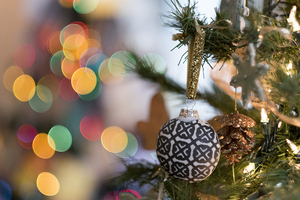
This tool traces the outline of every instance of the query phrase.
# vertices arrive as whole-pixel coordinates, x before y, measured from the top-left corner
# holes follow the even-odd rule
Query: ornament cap
[[[198,112],[197,110],[187,109],[182,108],[179,115],[181,117],[192,117],[197,118],[199,117]]]

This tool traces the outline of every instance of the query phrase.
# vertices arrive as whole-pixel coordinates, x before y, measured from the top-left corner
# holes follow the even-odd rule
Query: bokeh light
[[[116,76],[121,76],[125,74],[128,70],[132,70],[133,69],[136,64],[136,62],[131,53],[130,53],[126,51],[118,51],[111,56],[108,64],[108,68],[112,75],[118,77]],[[132,69],[130,69],[131,67]]]
[[[85,65],[85,67],[92,69],[96,74],[98,73],[100,66],[101,65],[104,60],[105,62],[106,56],[102,53],[99,53],[92,55],[87,61]]]
[[[97,82],[97,79],[95,74],[92,69],[86,68],[81,68],[77,70],[76,70],[73,75],[71,79],[71,83],[73,88],[78,94],[83,95],[88,94],[93,91],[96,86]]]
[[[128,158],[134,156],[138,150],[138,142],[135,136],[132,134],[128,132],[126,132],[128,140],[127,147],[126,145],[125,149],[118,153],[114,153],[118,156],[122,158]]]
[[[88,38],[89,34],[89,30],[87,25],[84,23],[80,21],[75,21],[69,24],[75,24],[80,25],[83,29],[85,33],[84,36],[85,34],[85,38]],[[77,0],[73,0],[73,2],[75,1],[79,1]]]
[[[65,57],[63,52],[62,50],[57,52],[51,57],[50,64],[50,68],[53,73],[58,76],[62,76],[63,75],[62,70],[62,62]]]
[[[97,80],[96,85],[93,91],[88,94],[84,95],[79,95],[80,98],[86,101],[92,101],[96,99],[100,96],[102,89],[101,81],[99,77],[97,76],[96,75]]]
[[[63,78],[60,83],[59,86],[59,91],[60,95],[65,101],[72,102],[77,101],[75,100],[79,99],[79,95],[76,93],[72,87],[71,82],[72,81],[66,78]]]
[[[45,21],[41,26],[39,30],[37,32],[36,40],[38,44],[38,48],[39,47],[44,50],[48,50],[49,41],[54,33],[56,29],[55,28],[55,23],[51,22],[49,22]]]
[[[31,76],[25,74],[20,76],[14,81],[13,88],[13,92],[16,98],[24,102],[28,101],[34,96],[34,92],[32,92],[35,88],[35,82]]]
[[[51,148],[56,146],[53,140],[53,139],[47,137],[49,136],[45,133],[39,133],[34,139],[32,144],[32,148],[35,154],[39,157],[44,159],[48,159],[52,157],[53,156],[55,152],[55,148]]]
[[[84,138],[83,138],[81,133],[80,130],[80,125],[82,118],[82,117],[81,113],[75,110],[74,113],[70,114],[65,125],[68,130],[72,133],[72,144],[74,148],[80,148],[82,146],[82,142]]]
[[[98,7],[99,0],[78,0],[73,2],[73,7],[75,11],[81,14],[87,14],[91,12],[96,9],[97,5]]]
[[[51,147],[57,151],[60,152],[64,152],[68,150],[71,146],[72,142],[72,136],[69,130],[65,127],[61,125],[54,125],[50,130],[48,134],[48,141]]]
[[[89,59],[90,58],[95,55],[97,54],[101,55],[103,54],[101,49],[100,49],[96,47],[91,47],[87,49],[86,49],[84,53],[81,56],[79,62],[81,67],[86,67],[86,64]],[[99,67],[101,63],[100,63],[98,67],[99,69]]]
[[[58,0],[61,6],[67,8],[73,8],[73,1],[65,0]]]
[[[29,103],[32,109],[39,113],[43,113],[49,110],[52,105],[53,100],[53,96],[51,90],[46,86],[42,85],[38,85],[35,87],[37,88],[32,90],[32,93],[34,93],[33,97],[29,100]]]
[[[80,45],[81,45],[84,40],[88,37],[86,34],[86,32],[82,26],[76,23],[71,23],[64,27],[60,33],[60,42],[63,47],[70,50],[75,49]],[[66,42],[66,40],[72,36],[76,36],[71,38]],[[79,36],[83,36],[84,37],[79,37]]]
[[[122,129],[118,127],[114,126],[110,126],[104,130],[101,136],[101,141],[104,148],[108,151],[112,153],[118,153],[124,150],[126,147],[128,143],[128,138],[126,132]]]
[[[95,43],[95,45],[89,45],[89,47],[95,47],[99,48],[101,47],[100,41],[101,43],[101,37],[99,33],[99,32],[94,29],[88,27],[88,28],[89,33],[88,38],[95,41],[93,42],[92,43],[96,42]],[[99,44],[100,46],[98,46]]]
[[[82,135],[87,139],[91,141],[95,141],[100,139],[101,137],[101,135],[105,128],[104,122],[103,121],[99,116],[91,114],[92,115],[88,115],[83,118],[80,123],[80,130]]]
[[[104,0],[100,1],[99,2],[99,3],[95,10],[89,14],[89,18],[90,17],[95,20],[100,20],[104,19],[113,18],[117,17],[121,8],[122,4],[120,4],[119,0]]]
[[[69,79],[73,78],[72,77],[72,76],[76,70],[80,69],[79,61],[74,61],[73,59],[69,59],[65,57],[62,62],[61,65],[61,71],[62,71],[64,76]]]
[[[36,54],[34,47],[30,44],[22,44],[16,48],[13,55],[13,60],[16,66],[17,66],[23,69],[27,69],[32,66],[35,60]]]
[[[28,193],[24,199],[25,200],[41,200],[42,198],[42,194],[38,191],[34,192],[32,192]]]
[[[4,182],[6,181],[0,180],[0,199],[3,200],[1,199],[6,200],[11,200],[12,196],[12,190],[8,183]]]
[[[163,58],[159,55],[155,53],[148,53],[148,54],[143,56],[142,59],[144,59],[148,65],[152,66],[154,71],[155,71],[162,74],[165,73],[165,72],[167,68],[166,64]]]
[[[142,196],[136,191],[132,189],[125,189],[121,191],[120,190],[120,194],[122,192],[127,192],[132,194],[135,195],[136,198],[142,198]],[[119,194],[116,199],[117,200],[123,200],[119,198]]]
[[[116,196],[117,196],[114,191],[110,191],[112,192],[109,192],[105,195],[103,200],[116,200]]]
[[[60,31],[57,31],[53,33],[50,38],[48,42],[48,51],[53,55],[57,52],[62,50],[62,47],[60,41]]]
[[[59,191],[60,189],[60,185],[58,179],[52,174],[48,172],[41,172],[37,178],[36,183],[36,184],[39,191],[43,194],[47,196],[52,196],[56,195]]]
[[[12,66],[5,70],[7,71],[4,72],[3,79],[3,83],[5,87],[7,90],[12,92],[13,90],[13,85],[15,80],[20,76],[24,74],[23,70],[19,67],[15,66]]]
[[[37,192],[37,188],[35,183],[29,181],[26,181],[22,182],[19,188],[19,193],[22,198],[22,199],[26,199],[26,196],[29,194],[35,193]]]
[[[76,61],[80,59],[80,57],[83,53],[88,47],[88,42],[85,37],[85,35],[83,35],[77,34],[79,35],[73,34],[75,35],[72,35],[67,38],[66,38],[65,42],[63,46],[63,50],[65,57],[69,59],[69,60],[73,60]]]
[[[108,67],[111,74],[116,77],[120,76],[124,76],[125,74],[125,66],[122,61],[116,58],[112,58],[112,56],[109,60],[109,62]]]
[[[59,78],[56,76],[52,74],[48,74],[46,75],[39,80],[37,84],[39,87],[39,85],[43,85],[50,89],[51,92],[53,97],[53,100],[57,99],[59,95],[59,90],[60,78]]]
[[[124,78],[124,76],[122,76],[116,77],[112,75],[108,68],[109,58],[108,58],[102,62],[99,69],[99,76],[102,82],[107,85],[115,85],[122,81]]]
[[[17,137],[20,145],[25,148],[27,149],[31,149],[32,147],[32,143],[34,139],[38,133],[38,132],[35,127],[29,124],[24,124],[18,129],[17,133]]]

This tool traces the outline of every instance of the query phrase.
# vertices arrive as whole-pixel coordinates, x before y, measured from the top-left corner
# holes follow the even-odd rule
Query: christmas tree
[[[188,51],[181,57],[180,62],[187,61],[188,73],[186,89],[154,69],[154,64],[132,52],[126,53],[128,70],[138,74],[144,79],[159,83],[164,91],[182,94],[186,94],[187,102],[201,99],[222,112],[224,116],[218,116],[209,121],[216,130],[221,145],[214,146],[213,140],[203,139],[203,134],[209,135],[213,134],[206,122],[186,122],[186,117],[193,117],[197,120],[197,113],[191,108],[183,109],[179,117],[166,122],[159,131],[156,148],[158,159],[156,164],[144,161],[138,161],[126,164],[127,170],[117,178],[117,184],[125,184],[138,183],[142,185],[151,185],[153,189],[145,199],[170,199],[174,200],[193,199],[298,199],[299,193],[299,127],[297,91],[298,91],[298,62],[299,42],[298,3],[294,1],[268,1],[262,2],[230,1],[222,1],[220,9],[216,9],[216,18],[208,24],[205,17],[201,18],[196,9],[197,2],[187,1],[185,5],[176,0],[167,1],[170,7],[171,11],[163,17],[168,19],[166,25],[177,29],[178,33],[173,35],[173,40],[178,41],[178,45],[174,49],[188,46]],[[200,69],[206,63],[212,67],[211,76],[214,81],[214,91],[197,92],[197,83]],[[121,199],[136,199],[133,195],[120,193]],[[219,63],[215,66],[210,65],[209,58]],[[196,133],[199,146],[193,143]],[[216,160],[220,159],[217,165],[213,164]]]

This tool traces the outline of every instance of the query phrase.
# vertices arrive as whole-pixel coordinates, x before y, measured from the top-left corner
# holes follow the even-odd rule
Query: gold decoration
[[[200,71],[202,60],[203,53],[204,49],[205,39],[205,31],[201,28],[199,26],[196,20],[195,19],[196,30],[195,34],[192,38],[189,43],[188,50],[188,63],[187,82],[186,95],[187,99],[195,99],[197,91],[197,88]]]

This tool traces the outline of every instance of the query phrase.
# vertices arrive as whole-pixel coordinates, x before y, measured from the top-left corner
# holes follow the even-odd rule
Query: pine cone
[[[235,113],[231,113],[227,115],[221,116],[217,118],[216,117],[216,121],[224,125],[227,125],[235,127],[235,128],[240,127],[245,128],[249,128],[255,126],[255,121],[249,117],[246,116],[242,114],[238,114],[240,113],[237,111],[233,112]]]
[[[237,110],[235,113],[234,113],[216,118],[216,120],[224,126],[218,130],[217,133],[218,134],[221,146],[221,152],[225,154],[225,158],[229,161],[229,163],[234,165],[234,163],[239,161],[243,156],[237,152],[240,152],[246,154],[252,150],[252,145],[255,141],[254,134],[249,128],[255,126],[255,121],[245,115],[239,114]]]

